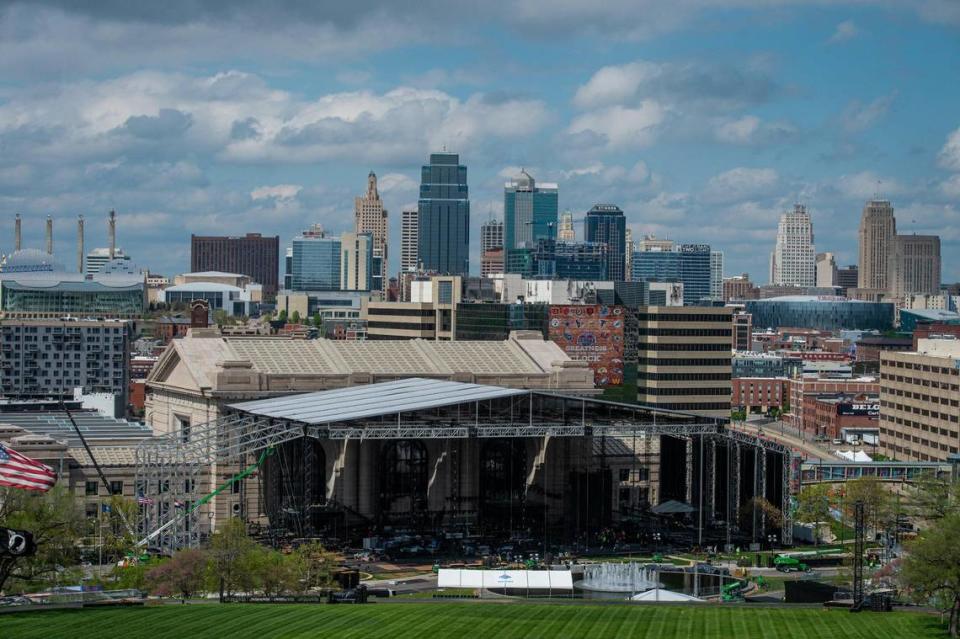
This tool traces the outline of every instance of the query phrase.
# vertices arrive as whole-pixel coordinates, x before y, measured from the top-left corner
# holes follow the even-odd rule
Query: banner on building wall
[[[598,386],[619,385],[623,383],[624,367],[624,308],[619,306],[597,305],[552,305],[550,309],[549,338],[560,346],[571,359],[588,362],[595,375],[595,382]]]

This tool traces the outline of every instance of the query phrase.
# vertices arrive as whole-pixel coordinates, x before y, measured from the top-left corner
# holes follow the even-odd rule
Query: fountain
[[[583,580],[576,584],[582,589],[592,591],[617,593],[646,591],[659,585],[655,578],[655,570],[639,563],[631,562],[629,563],[604,563],[585,566]]]

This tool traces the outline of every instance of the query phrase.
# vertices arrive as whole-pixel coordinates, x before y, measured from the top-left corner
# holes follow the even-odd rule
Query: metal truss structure
[[[319,440],[369,440],[564,437],[626,437],[669,436],[690,441],[701,440],[700,458],[706,467],[701,470],[700,500],[707,519],[716,519],[719,512],[730,527],[740,501],[740,451],[754,451],[754,496],[766,496],[766,453],[776,453],[783,458],[783,509],[782,543],[792,543],[792,527],[789,516],[789,479],[791,451],[778,443],[727,428],[720,420],[693,421],[665,421],[593,420],[582,417],[575,422],[521,421],[513,422],[485,421],[469,417],[444,422],[404,421],[399,414],[396,421],[358,421],[335,424],[313,425],[232,411],[211,423],[194,426],[187,431],[154,438],[141,443],[137,450],[136,489],[140,505],[140,526],[150,545],[166,552],[179,548],[195,546],[202,542],[209,526],[200,526],[202,518],[214,516],[212,510],[195,507],[197,503],[218,486],[217,478],[230,477],[239,472],[265,449],[304,437]],[[716,454],[720,447],[726,447],[727,504],[715,504]]]

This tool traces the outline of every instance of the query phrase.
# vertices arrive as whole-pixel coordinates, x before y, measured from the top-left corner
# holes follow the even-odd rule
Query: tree
[[[751,499],[740,507],[739,516],[739,523],[742,529],[747,530],[752,529],[755,515],[763,515],[766,519],[766,524],[773,528],[779,528],[783,522],[783,513],[769,501],[763,497],[758,496]]]
[[[206,562],[206,553],[198,549],[186,549],[177,552],[169,559],[152,568],[147,574],[147,580],[151,587],[152,592],[162,597],[170,597],[178,595],[183,601],[203,591]]]
[[[930,477],[924,477],[910,487],[910,506],[909,511],[917,517],[930,521],[942,519],[951,513],[960,510],[960,485],[948,479],[941,479]]]
[[[299,573],[298,558],[295,554],[285,555],[278,551],[261,548],[258,566],[259,585],[265,595],[270,596],[278,596],[299,590]]]
[[[215,583],[222,600],[225,593],[230,596],[238,589],[249,588],[248,576],[244,574],[245,563],[249,563],[249,556],[256,547],[256,543],[248,537],[244,522],[238,518],[229,518],[226,522],[217,528],[212,537],[208,557],[208,574]]]
[[[850,517],[853,517],[856,502],[860,501],[864,502],[864,514],[866,522],[876,531],[890,524],[894,518],[892,494],[883,485],[881,481],[874,477],[862,477],[846,483],[846,495],[844,501],[845,508]]]
[[[330,586],[333,582],[333,571],[337,564],[335,556],[329,552],[318,542],[310,542],[299,546],[292,555],[298,573],[297,578],[301,591],[305,592],[311,589],[324,588]]]
[[[57,485],[45,494],[12,488],[0,488],[0,526],[32,532],[38,553],[31,557],[0,559],[0,591],[4,591],[8,579],[27,581],[45,578],[55,574],[60,567],[79,563],[78,541],[84,532],[85,521],[80,500],[63,486]]]
[[[300,312],[296,310],[292,312],[291,321],[294,324],[299,324],[301,320]]]
[[[287,318],[288,315],[286,310],[281,310],[279,313],[278,317],[278,321],[285,322],[286,322]]]
[[[134,551],[139,537],[131,527],[137,521],[139,514],[136,502],[132,499],[114,495],[105,503],[109,505],[108,512],[102,514],[96,524],[102,526],[102,540],[104,557],[114,561],[123,557],[128,553]]]
[[[952,513],[936,522],[915,540],[907,545],[907,554],[903,562],[902,577],[916,599],[930,601],[945,610],[949,610],[949,631],[951,637],[958,638],[958,623],[960,623],[960,544],[955,543],[960,536],[960,514]]]
[[[813,484],[802,488],[798,496],[798,505],[796,515],[796,519],[801,522],[818,524],[823,521],[829,521],[831,517],[829,506],[829,501],[831,494],[829,484]]]
[[[323,324],[321,316],[319,312],[316,312],[313,317],[313,324],[317,329],[321,329]]]

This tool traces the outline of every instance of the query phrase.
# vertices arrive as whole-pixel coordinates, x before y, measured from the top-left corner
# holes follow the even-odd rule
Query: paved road
[[[755,434],[762,432],[765,437],[779,442],[790,447],[804,456],[810,458],[835,459],[832,451],[819,445],[811,440],[798,437],[795,432],[791,433],[790,429],[781,422],[776,422],[762,426],[759,426],[749,423],[743,424],[738,424],[733,427]]]

